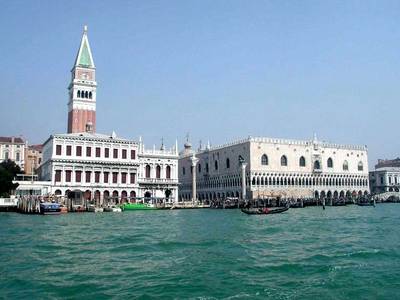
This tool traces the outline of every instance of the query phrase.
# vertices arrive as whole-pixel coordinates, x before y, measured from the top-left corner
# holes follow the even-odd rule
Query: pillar
[[[241,174],[242,182],[241,186],[242,188],[242,199],[245,200],[246,198],[246,169],[247,163],[241,163]]]
[[[191,156],[192,168],[192,200],[194,203],[197,199],[196,182],[196,166],[199,160],[200,159],[196,158],[194,152],[192,158]]]

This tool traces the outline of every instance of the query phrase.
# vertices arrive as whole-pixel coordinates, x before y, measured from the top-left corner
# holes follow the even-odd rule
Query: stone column
[[[193,154],[192,158],[191,156],[192,168],[192,200],[194,203],[197,199],[196,180],[196,166],[199,160],[199,159],[195,157],[195,154]]]
[[[242,199],[245,200],[246,198],[246,169],[247,163],[241,163],[241,174],[242,182],[241,186],[242,188]]]

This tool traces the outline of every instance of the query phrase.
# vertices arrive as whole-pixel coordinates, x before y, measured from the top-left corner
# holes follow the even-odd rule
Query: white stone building
[[[266,138],[260,137],[246,139],[219,146],[193,151],[189,143],[185,143],[185,149],[180,153],[179,164],[180,200],[192,200],[193,165],[195,165],[196,185],[196,198],[202,201],[221,199],[228,197],[242,197],[244,192],[248,198],[288,197],[326,197],[330,198],[349,197],[369,193],[368,172],[368,155],[366,146],[353,146],[325,143],[315,139],[306,141]],[[246,185],[242,187],[242,165],[246,180]],[[198,161],[193,163],[193,154]]]
[[[97,83],[95,77],[95,67],[87,33],[87,27],[85,26],[77,56],[71,72],[71,82],[69,86],[68,109],[68,133],[51,135],[43,146],[42,163],[39,169],[39,181],[45,183],[48,193],[67,197],[70,191],[81,191],[86,199],[95,199],[97,203],[106,203],[111,197],[113,202],[134,201],[140,198],[162,198],[170,203],[178,200],[178,155],[177,144],[168,150],[162,145],[160,150],[153,149],[146,149],[140,138],[139,142],[117,137],[114,133],[110,135],[96,133],[96,119]]]
[[[8,159],[13,161],[20,167],[22,171],[24,171],[25,165],[25,149],[26,145],[22,138],[18,137],[0,137],[0,162],[1,162]]]
[[[371,190],[372,193],[376,194],[388,192],[400,192],[400,158],[392,160],[378,160],[378,164],[375,166],[375,170],[370,172],[369,175]]]
[[[94,199],[101,203],[110,198],[119,201],[134,201],[139,198],[163,198],[171,202],[177,200],[178,195],[177,164],[178,155],[176,146],[168,150],[146,150],[142,142],[137,142],[119,138],[115,134],[109,135],[90,133],[73,133],[69,134],[59,134],[53,135],[44,143],[43,152],[43,162],[40,169],[40,180],[45,181],[51,181],[50,194],[67,196],[70,191],[80,190],[87,199]]]

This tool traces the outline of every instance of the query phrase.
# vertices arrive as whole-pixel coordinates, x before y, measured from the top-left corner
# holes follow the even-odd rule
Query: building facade
[[[37,170],[40,165],[42,161],[42,152],[43,146],[41,145],[31,145],[26,148],[25,153],[25,174],[31,175],[37,173]]]
[[[329,198],[350,197],[369,193],[368,170],[368,155],[366,146],[353,146],[325,143],[316,139],[305,141],[265,138],[261,137],[257,138],[250,137],[246,139],[215,147],[208,147],[194,152],[189,143],[185,143],[185,149],[180,153],[179,164],[180,200],[189,200],[194,198],[192,194],[193,183],[193,172],[195,172],[196,184],[196,198],[203,201],[221,199],[228,197],[243,197],[243,193],[250,199],[274,197],[293,198],[325,197]],[[241,180],[245,176],[245,185]]]
[[[23,172],[25,169],[25,151],[26,145],[23,139],[19,137],[0,137],[0,162],[6,160],[11,160],[15,162],[21,169]]]
[[[162,198],[172,202],[177,200],[178,194],[177,165],[178,154],[175,147],[169,150],[146,150],[142,142],[137,142],[119,138],[115,134],[109,135],[90,133],[78,133],[74,134],[61,134],[53,135],[45,142],[43,150],[43,160],[40,177],[42,181],[52,181],[50,193],[59,196],[67,196],[70,191],[80,190],[87,199],[94,199],[99,203],[107,202],[111,197],[115,202],[128,201],[134,201],[139,198]]]
[[[376,167],[374,171],[369,172],[369,176],[371,191],[374,194],[389,192],[400,192],[400,157],[392,160],[378,160],[378,164],[374,166]]]

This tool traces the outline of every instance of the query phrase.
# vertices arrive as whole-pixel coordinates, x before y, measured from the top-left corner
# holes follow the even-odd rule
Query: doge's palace
[[[259,137],[250,137],[245,139],[214,147],[208,145],[205,149],[193,150],[191,144],[187,142],[184,149],[180,154],[179,163],[180,200],[189,200],[195,198],[203,201],[221,199],[228,197],[242,197],[245,193],[247,198],[290,197],[316,198],[325,197],[329,198],[350,197],[369,193],[368,172],[368,154],[366,146],[359,146],[336,144],[323,142],[316,139],[306,140],[294,140]],[[196,172],[196,198],[192,194],[193,172]],[[193,156],[198,160],[193,165]],[[243,176],[245,181],[243,185]]]

